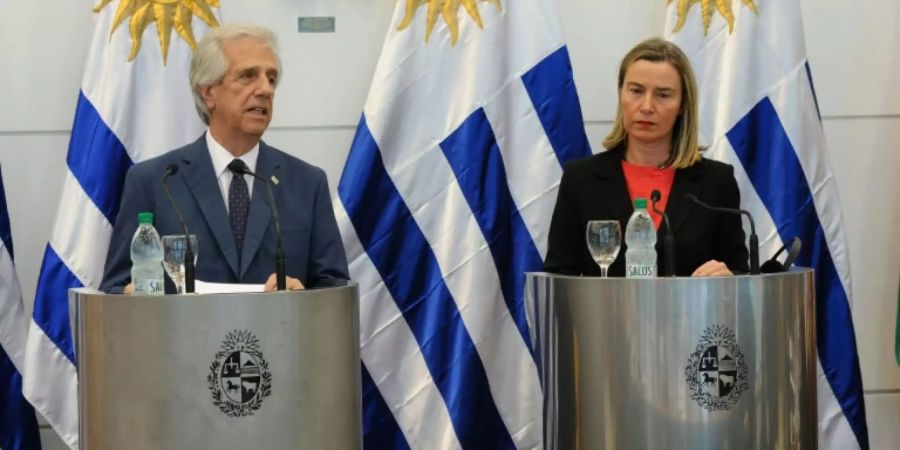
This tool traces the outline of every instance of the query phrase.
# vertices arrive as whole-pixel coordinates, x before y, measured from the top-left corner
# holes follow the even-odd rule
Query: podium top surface
[[[186,300],[203,300],[219,298],[235,299],[244,297],[256,300],[264,299],[304,298],[327,296],[341,296],[358,291],[358,284],[349,280],[345,285],[310,289],[267,292],[251,292],[192,294],[145,295],[125,294],[110,294],[91,288],[83,287],[68,290],[74,297],[97,298],[120,298],[132,301],[167,299]]]
[[[720,282],[724,280],[780,280],[808,276],[814,272],[812,268],[798,267],[782,273],[758,274],[753,275],[745,274],[729,276],[709,277],[666,277],[644,278],[608,277],[572,275],[560,274],[545,272],[526,272],[526,278],[540,278],[564,280],[582,280],[599,281],[611,283],[646,283],[651,282],[656,283],[677,282],[681,283],[686,282],[698,283],[713,282]]]

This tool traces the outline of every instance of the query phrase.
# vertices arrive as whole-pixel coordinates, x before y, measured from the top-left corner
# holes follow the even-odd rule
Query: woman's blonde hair
[[[675,68],[681,80],[682,95],[680,110],[673,128],[670,156],[664,165],[679,169],[688,167],[699,161],[701,148],[699,144],[697,93],[697,88],[694,74],[687,57],[675,44],[659,38],[651,38],[640,43],[628,52],[621,62],[618,77],[618,92],[620,97],[627,69],[636,61],[644,60],[652,62],[667,62]],[[620,100],[613,129],[603,142],[603,146],[608,149],[614,148],[627,140],[627,132],[624,125],[623,111]]]

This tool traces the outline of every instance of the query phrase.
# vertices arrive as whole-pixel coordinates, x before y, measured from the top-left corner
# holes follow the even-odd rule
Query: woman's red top
[[[635,198],[647,198],[647,203],[648,211],[658,229],[663,218],[652,210],[652,204],[650,199],[651,193],[654,189],[659,190],[661,194],[661,200],[657,202],[657,206],[660,211],[665,211],[675,174],[675,169],[670,167],[660,169],[652,166],[642,166],[630,163],[622,158],[622,167],[629,195],[633,204]]]

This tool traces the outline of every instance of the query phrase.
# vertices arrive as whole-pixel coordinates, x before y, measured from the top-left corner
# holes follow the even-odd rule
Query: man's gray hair
[[[209,111],[200,93],[201,86],[212,86],[221,82],[228,70],[229,65],[224,53],[223,45],[225,41],[241,39],[253,39],[262,41],[275,55],[277,67],[279,74],[276,80],[276,87],[281,77],[281,61],[279,56],[276,37],[270,30],[257,25],[246,23],[231,23],[210,31],[199,41],[193,53],[190,66],[189,79],[196,109],[204,123],[209,124]]]

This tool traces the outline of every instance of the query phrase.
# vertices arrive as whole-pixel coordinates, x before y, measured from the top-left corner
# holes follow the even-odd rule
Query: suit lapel
[[[625,227],[634,209],[632,205],[621,165],[621,161],[624,156],[624,146],[620,146],[597,156],[595,171],[601,183],[600,188],[604,194],[601,198],[605,200],[605,207],[623,226],[622,232],[624,237]],[[702,161],[689,168],[676,171],[666,208],[666,212],[672,225],[673,233],[677,236],[680,227],[684,225],[692,213],[696,205],[684,198],[688,193],[700,197],[703,190],[703,186],[700,181],[703,170]],[[662,244],[666,231],[664,223],[658,231],[658,245]]]
[[[601,203],[611,215],[621,223],[623,236],[624,236],[625,227],[633,210],[623,172],[621,162],[624,152],[624,147],[620,146],[597,156],[597,163],[595,167],[595,173],[601,183],[598,190],[597,201]]]
[[[253,184],[253,189],[244,244],[241,257],[240,277],[243,278],[260,246],[270,222],[272,215],[266,186],[264,180],[256,179]],[[280,167],[280,161],[276,152],[261,141],[256,167],[256,173],[268,182],[273,175],[279,176],[276,172]],[[273,185],[273,190],[277,189]]]
[[[697,163],[693,166],[685,169],[676,170],[669,199],[666,206],[666,212],[672,225],[674,235],[677,236],[680,228],[692,214],[693,208],[697,206],[685,198],[689,193],[699,197],[704,189],[700,181],[703,169],[703,161]],[[661,227],[659,237],[664,236],[663,231],[663,227]]]
[[[230,224],[229,218],[208,150],[204,134],[199,140],[194,143],[185,155],[182,168],[183,180],[189,188],[197,203],[204,218],[234,274],[238,275],[238,254]]]

